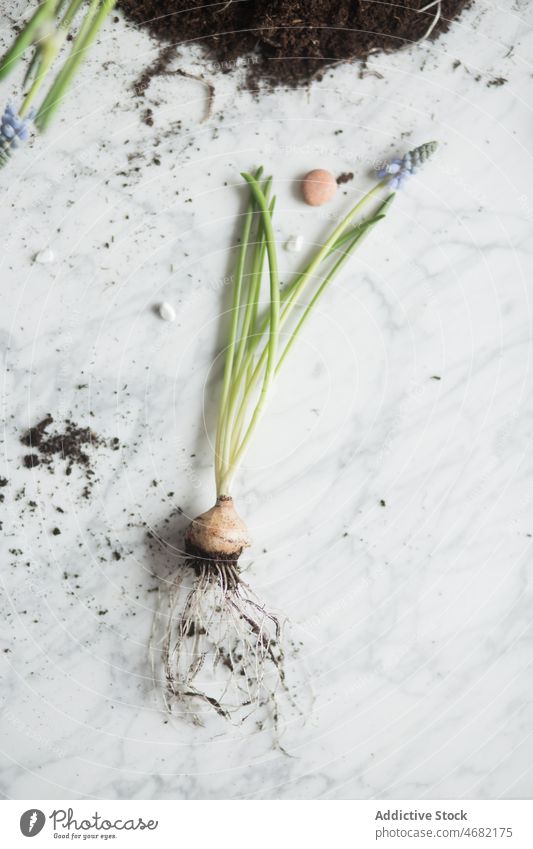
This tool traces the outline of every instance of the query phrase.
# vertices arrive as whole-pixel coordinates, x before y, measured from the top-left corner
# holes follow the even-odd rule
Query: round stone
[[[314,169],[307,174],[304,178],[302,186],[302,191],[304,200],[308,205],[315,206],[319,206],[328,202],[335,196],[337,189],[336,179],[332,173],[324,169]]]

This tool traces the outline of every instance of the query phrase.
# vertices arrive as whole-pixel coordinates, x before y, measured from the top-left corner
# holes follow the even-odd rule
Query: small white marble
[[[53,251],[50,247],[46,247],[37,253],[35,257],[35,262],[42,264],[48,264],[53,263],[55,259],[55,255]]]
[[[35,139],[3,170],[1,351],[3,412],[0,520],[3,524],[1,647],[1,793],[11,798],[530,798],[533,787],[532,600],[531,304],[533,195],[531,107],[532,5],[520,0],[496,8],[477,1],[440,41],[373,58],[363,74],[356,66],[337,67],[308,89],[253,96],[238,89],[233,75],[219,75],[195,52],[185,54],[182,67],[215,82],[213,110],[207,118],[206,85],[177,75],[154,80],[142,98],[133,96],[132,82],[157,54],[153,41],[122,22],[108,25],[45,138]],[[290,372],[283,373],[234,492],[255,539],[247,561],[249,580],[270,605],[285,612],[302,647],[288,674],[308,668],[316,698],[307,722],[288,720],[281,740],[292,758],[273,748],[271,735],[252,727],[196,729],[167,721],[153,687],[147,649],[159,577],[175,573],[186,518],[206,508],[213,496],[211,447],[221,335],[244,196],[239,173],[262,164],[275,177],[277,234],[280,244],[292,233],[303,233],[306,246],[299,256],[280,251],[281,275],[286,279],[370,182],[369,165],[434,137],[441,145],[435,160],[400,192],[388,218],[343,271],[295,349]],[[21,467],[20,432],[49,411],[121,440],[119,452],[93,449],[97,479],[91,499],[79,499],[84,480]],[[305,207],[293,188],[304,173],[315,167],[356,174],[324,211]],[[153,305],[168,301],[177,312],[173,324],[155,321]],[[41,266],[33,257],[52,243],[57,261]],[[16,80],[8,79],[0,89],[7,102]],[[165,542],[158,547],[146,536],[147,528]],[[152,108],[153,126],[142,119]]]
[[[162,302],[159,307],[158,311],[161,318],[166,321],[170,322],[174,322],[176,319],[176,312],[172,305],[167,302]]]
[[[302,251],[304,243],[304,238],[302,234],[298,234],[290,237],[286,241],[284,247],[289,252],[295,253],[299,253]]]

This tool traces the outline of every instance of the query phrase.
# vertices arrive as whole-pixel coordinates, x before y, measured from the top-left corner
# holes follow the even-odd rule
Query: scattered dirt
[[[186,0],[119,0],[118,4],[130,19],[146,28],[164,44],[175,46],[193,42],[201,43],[208,60],[216,62],[215,71],[228,72],[240,65],[246,65],[248,87],[255,88],[263,82],[275,85],[296,86],[307,82],[329,66],[345,62],[364,61],[370,54],[380,51],[393,51],[424,38],[436,15],[436,6],[419,13],[428,0],[406,0],[401,4],[371,2],[364,0],[226,0],[216,3],[204,0],[192,4]],[[441,15],[429,37],[434,38],[447,30],[451,22],[472,0],[441,0]],[[146,87],[157,69],[153,67],[146,78],[137,82],[136,91]],[[162,63],[168,62],[168,56],[163,56]]]
[[[147,108],[144,112],[143,117],[142,119],[145,124],[150,127],[154,125],[153,112],[152,108]]]
[[[352,172],[343,172],[336,178],[336,182],[339,186],[340,185],[350,182],[354,177],[354,173]]]
[[[23,466],[30,469],[39,466],[45,466],[51,471],[55,471],[55,465],[57,458],[66,461],[65,474],[70,476],[73,468],[77,467],[83,471],[86,482],[83,492],[84,497],[88,498],[92,488],[95,473],[91,464],[91,459],[88,449],[100,446],[106,446],[116,450],[121,446],[117,437],[107,440],[97,434],[88,427],[81,427],[68,419],[64,420],[61,429],[50,433],[48,430],[55,420],[49,413],[43,420],[23,434],[20,443],[32,449],[32,453],[26,454],[23,459]]]
[[[487,82],[487,87],[499,87],[506,84],[507,83],[507,79],[503,77],[499,76],[501,77],[496,77],[492,79]]]
[[[171,67],[176,57],[176,51],[173,45],[167,46],[161,49],[158,56],[154,62],[146,68],[134,82],[133,87],[134,94],[139,98],[144,96],[153,78],[160,76],[179,76],[194,80],[201,83],[205,87],[207,95],[206,114],[202,120],[207,120],[211,114],[215,91],[213,84],[200,75],[191,74],[180,68]],[[153,109],[147,108],[143,114],[142,119],[147,126],[154,126]]]
[[[162,50],[155,61],[143,71],[141,75],[136,80],[133,85],[134,93],[139,97],[143,96],[148,88],[153,77],[159,76],[168,73],[169,66],[172,60],[175,56],[175,48],[171,45]],[[137,5],[133,2],[132,6]]]

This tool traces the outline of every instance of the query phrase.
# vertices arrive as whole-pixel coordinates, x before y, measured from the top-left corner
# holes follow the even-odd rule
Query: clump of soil
[[[424,12],[417,11],[427,5],[427,0],[405,0],[400,4],[376,2],[369,0],[244,0],[224,0],[215,4],[209,0],[198,0],[193,5],[187,0],[119,0],[118,4],[133,21],[148,28],[160,41],[177,45],[192,42],[200,43],[209,58],[217,62],[220,71],[229,71],[242,61],[247,65],[249,87],[256,87],[262,80],[277,85],[297,86],[308,81],[330,65],[365,59],[372,53],[379,51],[394,51],[425,36],[436,16],[436,4]],[[472,0],[440,0],[441,14],[429,37],[434,38],[447,30],[453,20]]]
[[[26,454],[23,459],[24,466],[29,469],[39,466],[46,466],[49,470],[54,471],[56,459],[60,458],[66,461],[65,475],[70,476],[74,467],[82,469],[87,482],[83,491],[84,497],[89,497],[94,480],[95,473],[91,464],[91,458],[88,452],[89,447],[108,446],[117,451],[120,446],[118,438],[107,440],[97,434],[88,427],[81,427],[67,418],[63,423],[62,428],[51,433],[47,431],[53,422],[53,418],[49,413],[43,420],[23,434],[21,438],[21,443],[31,449],[31,453]]]
[[[344,172],[337,176],[336,181],[337,185],[341,185],[345,184],[349,182],[353,179],[354,175],[353,172]]]

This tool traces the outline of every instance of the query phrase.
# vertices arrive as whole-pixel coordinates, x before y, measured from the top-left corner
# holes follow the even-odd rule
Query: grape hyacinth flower
[[[29,137],[29,126],[33,118],[34,114],[33,110],[29,112],[27,116],[23,118],[18,114],[15,108],[12,104],[8,104],[5,109],[0,121],[0,165],[5,164],[10,154],[11,150],[17,148],[21,142],[26,141]]]
[[[431,141],[419,146],[410,151],[401,158],[394,158],[388,162],[376,169],[377,177],[383,178],[390,177],[390,187],[395,190],[399,188],[407,177],[416,173],[418,169],[435,151],[438,145],[436,141]]]

